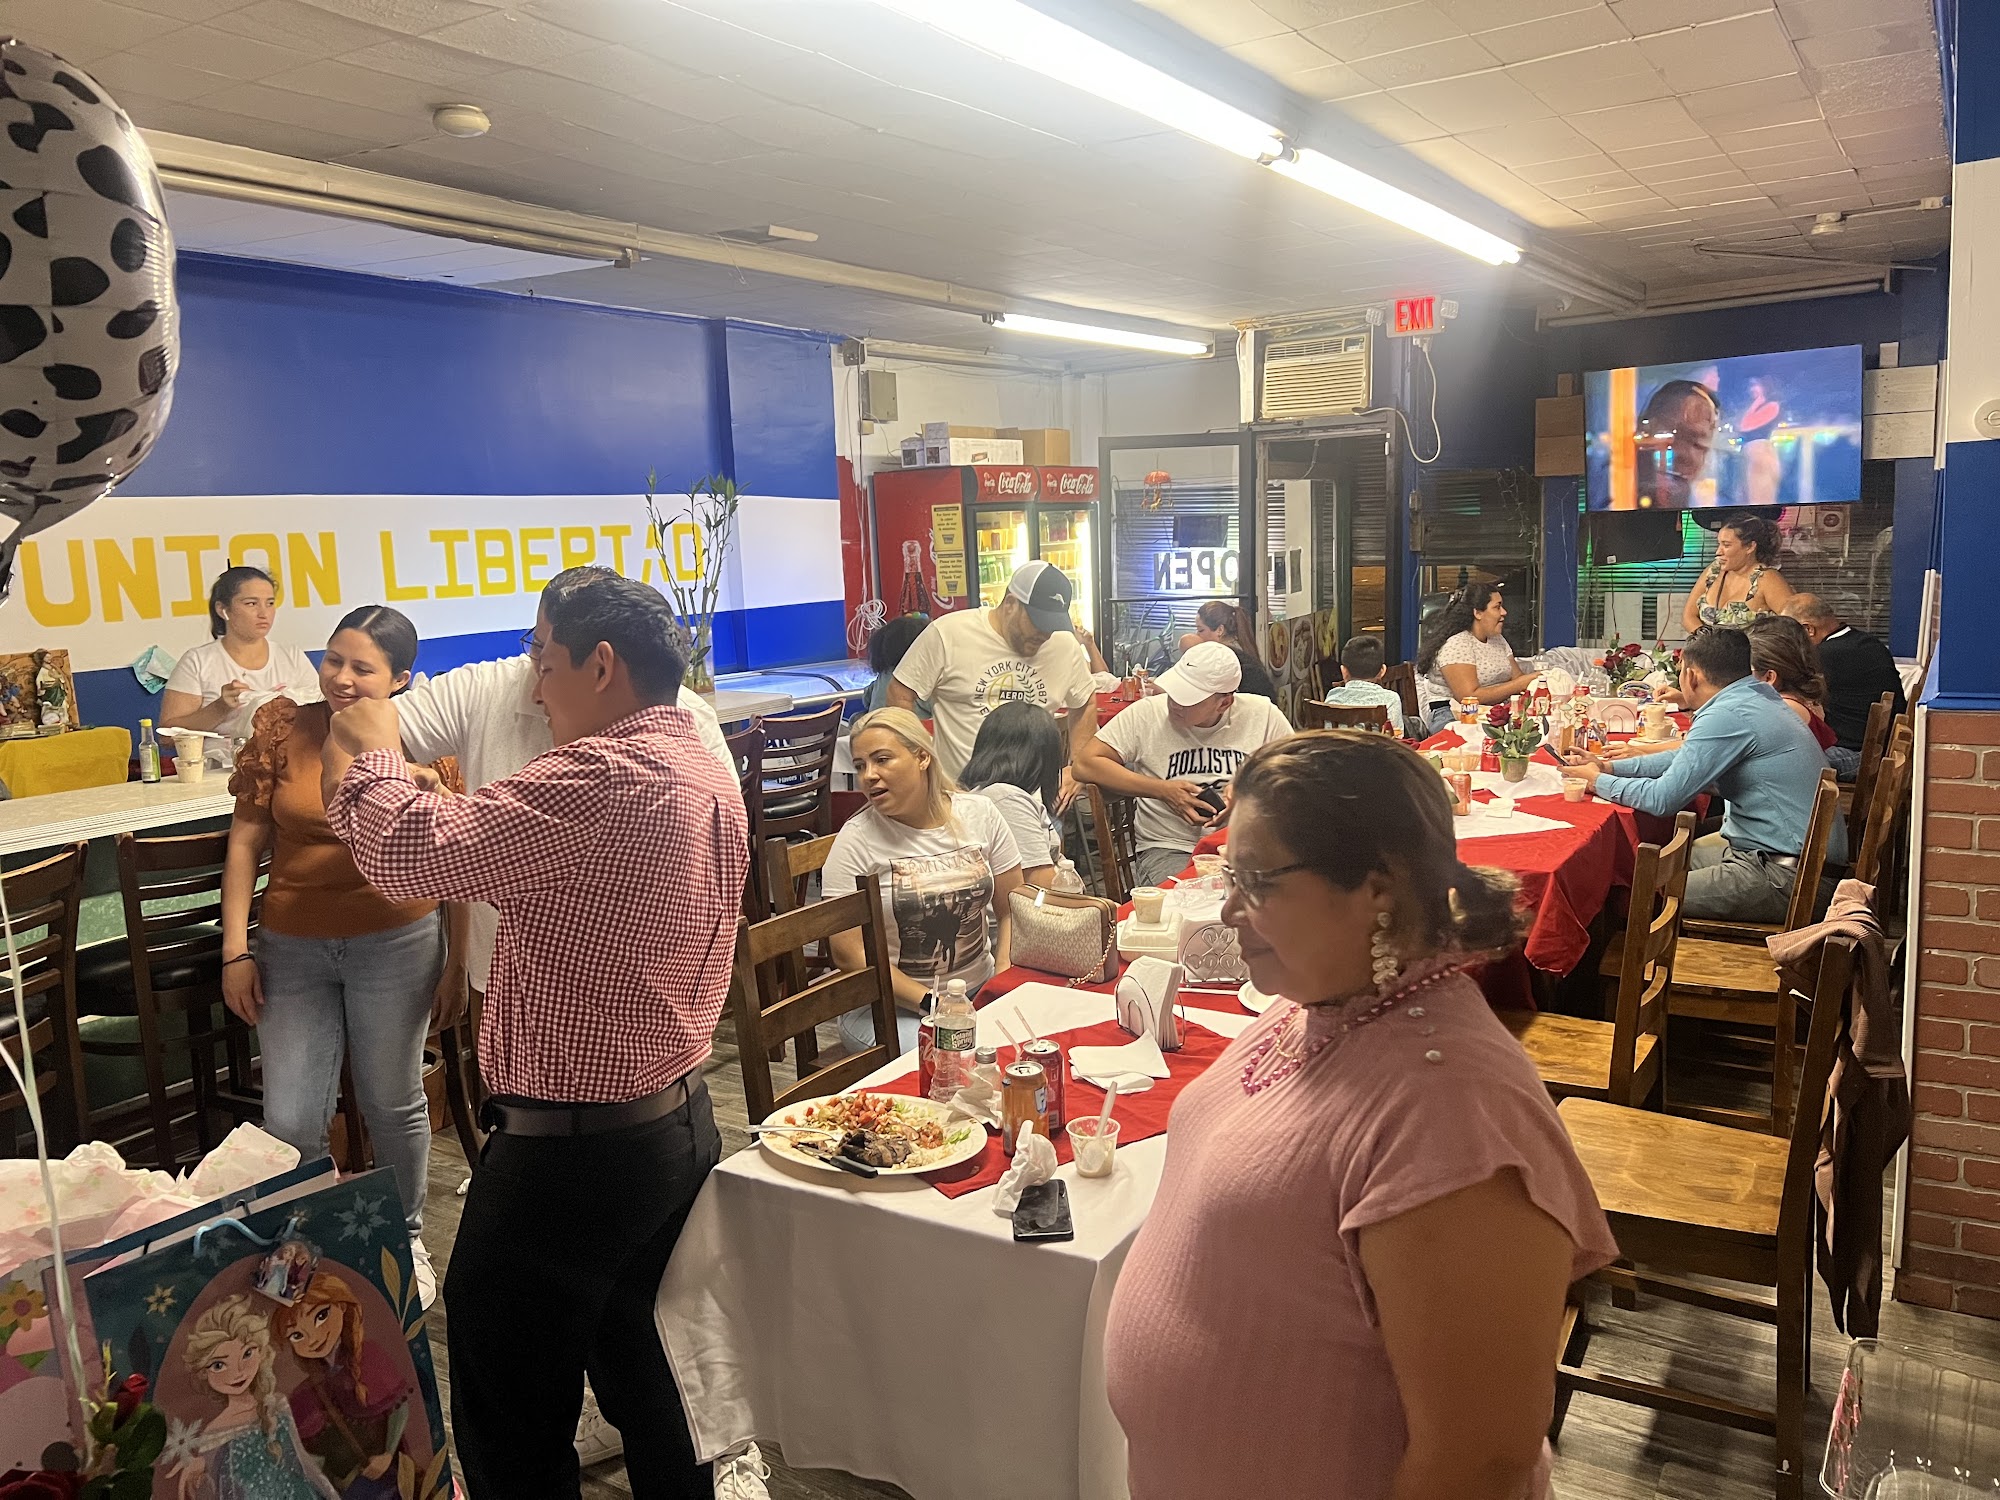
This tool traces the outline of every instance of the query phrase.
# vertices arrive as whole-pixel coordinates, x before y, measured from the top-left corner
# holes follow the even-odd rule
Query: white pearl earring
[[[1385,911],[1378,913],[1371,941],[1371,956],[1373,981],[1378,990],[1386,988],[1400,972],[1400,962],[1390,942],[1388,934],[1392,919],[1389,913]]]

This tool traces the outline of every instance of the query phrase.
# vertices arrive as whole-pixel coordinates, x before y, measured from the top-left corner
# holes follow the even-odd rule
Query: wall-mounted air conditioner
[[[1257,420],[1272,421],[1351,414],[1370,407],[1370,337],[1365,331],[1321,336],[1258,339]]]

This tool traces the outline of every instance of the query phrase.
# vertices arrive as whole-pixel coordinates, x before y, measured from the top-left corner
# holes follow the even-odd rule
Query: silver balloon
[[[173,246],[158,176],[148,149],[129,118],[85,71],[17,39],[0,37],[0,530],[0,601],[7,597],[15,554],[22,540],[75,514],[124,479],[149,452],[167,418],[179,353]]]

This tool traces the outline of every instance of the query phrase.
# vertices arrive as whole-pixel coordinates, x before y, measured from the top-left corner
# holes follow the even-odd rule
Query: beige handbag
[[[1010,955],[1011,963],[1067,977],[1072,985],[1108,981],[1116,973],[1116,906],[1108,900],[1091,896],[1056,892],[1023,883],[1010,894]]]

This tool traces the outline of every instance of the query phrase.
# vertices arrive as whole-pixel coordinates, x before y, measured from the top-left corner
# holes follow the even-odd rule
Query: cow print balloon
[[[76,513],[124,479],[149,452],[168,416],[179,350],[173,247],[157,172],[138,130],[96,81],[55,55],[0,35],[0,601],[7,595],[15,552],[22,540]]]

